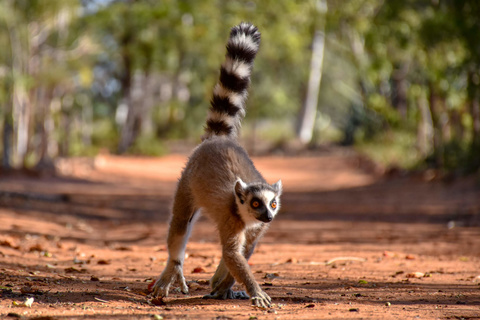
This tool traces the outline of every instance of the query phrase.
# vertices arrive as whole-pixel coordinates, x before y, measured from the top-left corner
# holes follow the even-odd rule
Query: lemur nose
[[[263,222],[267,223],[272,221],[273,220],[273,216],[268,210],[266,211],[260,215],[257,219]]]

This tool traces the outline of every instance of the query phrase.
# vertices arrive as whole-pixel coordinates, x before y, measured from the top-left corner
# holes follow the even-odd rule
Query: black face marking
[[[250,205],[253,209],[258,210],[260,211],[264,209],[265,205],[264,207],[263,201],[255,197],[251,199]]]
[[[257,214],[256,219],[263,222],[267,223],[273,220],[273,214],[264,206],[262,209],[257,211]]]
[[[270,203],[270,207],[274,210],[276,210],[277,206],[277,203],[275,199],[273,199]]]
[[[272,221],[273,219],[273,217],[271,213],[267,210],[263,213],[258,217],[257,216],[257,220],[267,223]]]

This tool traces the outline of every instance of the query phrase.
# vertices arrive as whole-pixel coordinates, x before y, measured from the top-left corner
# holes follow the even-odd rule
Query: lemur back
[[[189,292],[182,272],[186,245],[192,227],[200,212],[210,217],[218,229],[222,246],[223,257],[211,282],[212,292],[204,298],[251,298],[253,303],[258,306],[270,306],[271,300],[256,282],[247,262],[257,242],[266,230],[269,223],[279,210],[282,187],[281,180],[272,185],[268,184],[255,167],[244,148],[237,142],[242,120],[245,115],[245,105],[253,62],[260,45],[260,34],[255,26],[247,23],[242,23],[232,29],[228,40],[226,57],[221,67],[219,80],[214,89],[202,143],[192,153],[178,183],[173,205],[173,211],[168,237],[169,260],[165,269],[154,286],[154,296],[166,297],[172,282],[179,280],[183,293]],[[234,292],[231,288],[236,280],[245,285],[248,295],[244,292]]]

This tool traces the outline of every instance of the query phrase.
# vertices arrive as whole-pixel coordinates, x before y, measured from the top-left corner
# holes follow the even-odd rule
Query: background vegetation
[[[244,134],[262,137],[279,146],[296,139],[312,147],[325,142],[356,146],[379,161],[410,167],[430,167],[462,173],[478,172],[480,165],[480,41],[480,2],[476,0],[419,0],[389,1],[377,0],[319,1],[267,0],[263,1],[87,0],[1,0],[0,5],[0,92],[0,126],[3,167],[48,166],[58,156],[93,155],[103,149],[118,153],[161,154],[166,151],[163,142],[169,139],[199,139],[212,89],[217,77],[230,27],[241,21],[251,21],[261,29],[263,43],[255,67]],[[321,78],[318,100],[314,90]],[[305,113],[313,124],[311,128],[305,122]],[[313,100],[314,110],[306,113]],[[302,128],[310,133],[301,137]],[[317,74],[317,82],[310,80]]]

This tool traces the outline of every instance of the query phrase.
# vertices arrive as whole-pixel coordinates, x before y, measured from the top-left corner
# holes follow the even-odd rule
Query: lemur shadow
[[[16,300],[21,300],[26,297],[34,297],[36,302],[46,304],[82,303],[87,302],[107,303],[111,301],[128,300],[139,304],[146,303],[146,284],[133,280],[107,280],[101,279],[94,281],[90,280],[90,273],[87,271],[80,271],[80,267],[77,269],[72,269],[72,273],[66,275],[59,273],[63,267],[53,270],[40,265],[35,267],[35,271],[42,273],[50,272],[50,275],[43,275],[29,274],[28,276],[16,274],[5,273],[2,279],[2,287],[0,294],[1,298],[8,298]],[[9,283],[28,283],[31,288],[18,291],[14,286],[11,290],[8,286]],[[2,264],[2,269],[9,270],[21,269],[21,265],[7,262]],[[61,287],[63,290],[51,289],[49,284],[55,283],[57,288]],[[76,292],[75,288],[82,288]]]

